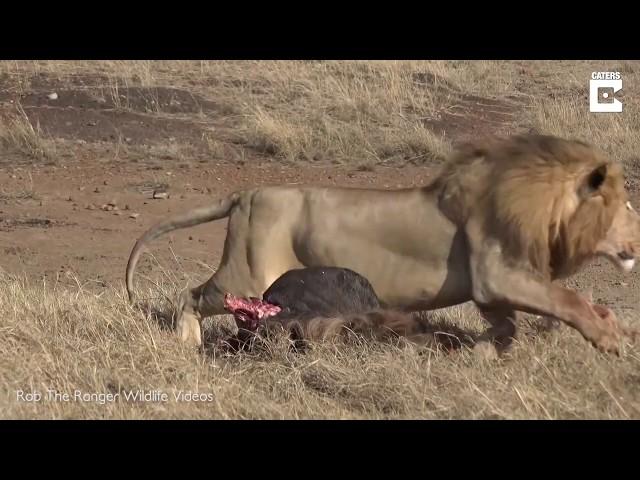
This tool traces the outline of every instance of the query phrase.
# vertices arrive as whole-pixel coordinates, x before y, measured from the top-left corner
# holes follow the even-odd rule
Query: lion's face
[[[607,258],[617,267],[622,271],[629,272],[633,269],[637,257],[640,252],[640,217],[629,202],[625,202],[618,210],[615,215],[611,226],[605,238],[597,244],[596,253]]]

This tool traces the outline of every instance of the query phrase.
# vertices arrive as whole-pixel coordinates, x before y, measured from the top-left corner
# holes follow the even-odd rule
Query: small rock
[[[101,190],[97,187],[94,189],[94,193],[100,193]]]
[[[83,191],[85,190],[85,186],[80,186],[78,189],[79,191]]]
[[[188,237],[189,240],[193,240],[193,237],[191,236]]]
[[[94,121],[89,121],[87,124],[87,126],[95,126],[98,124]]]
[[[124,137],[126,138],[124,139],[126,143],[130,143],[132,142],[132,138],[128,137]]]
[[[181,194],[179,198],[181,199],[185,199],[186,198],[184,194]]]
[[[124,209],[125,210],[130,210],[130,208],[128,204],[125,204]]]
[[[104,180],[103,183],[105,186],[109,184],[108,181],[109,180]]]
[[[122,215],[122,212],[118,211],[114,211],[113,214],[116,215]]]
[[[169,194],[166,192],[156,192],[154,191],[152,199],[167,199],[169,198]]]
[[[141,215],[138,213],[133,213],[129,215],[129,218],[135,219],[139,217]]]
[[[96,208],[97,207],[93,204],[89,204],[85,206],[85,209],[90,210],[95,210]]]
[[[72,197],[70,195],[67,199],[67,201],[72,202],[74,201]]]
[[[46,96],[50,100],[57,100],[58,98],[58,94],[54,92]]]

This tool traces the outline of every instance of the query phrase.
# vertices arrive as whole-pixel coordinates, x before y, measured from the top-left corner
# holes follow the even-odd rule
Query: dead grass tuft
[[[0,141],[5,148],[14,149],[35,159],[51,159],[55,154],[55,145],[46,138],[42,130],[38,121],[34,126],[22,106],[18,104],[14,111],[3,117],[0,117]]]

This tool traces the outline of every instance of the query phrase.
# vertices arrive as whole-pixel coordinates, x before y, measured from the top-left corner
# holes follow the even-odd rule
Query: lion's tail
[[[129,258],[126,270],[126,286],[129,299],[131,302],[133,298],[133,277],[136,266],[146,244],[164,234],[174,230],[185,228],[220,219],[228,216],[239,198],[239,193],[236,192],[221,200],[213,205],[199,208],[191,210],[160,222],[152,227],[139,238],[132,250]]]
[[[416,318],[408,314],[387,310],[377,310],[368,312],[327,318],[318,317],[305,321],[293,319],[287,320],[279,320],[277,316],[265,321],[268,328],[278,324],[291,333],[298,339],[316,341],[333,339],[351,332],[367,337],[380,340],[390,337],[405,337],[410,338],[420,333],[420,325]]]

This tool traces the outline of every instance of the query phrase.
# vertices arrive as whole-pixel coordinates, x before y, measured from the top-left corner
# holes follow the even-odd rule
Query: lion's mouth
[[[630,253],[625,251],[618,252],[618,257],[622,260],[634,260],[635,257],[631,254]]]
[[[627,272],[631,272],[635,265],[635,256],[627,251],[619,251],[616,256],[615,262],[623,271]]]

